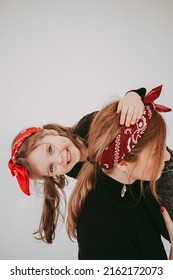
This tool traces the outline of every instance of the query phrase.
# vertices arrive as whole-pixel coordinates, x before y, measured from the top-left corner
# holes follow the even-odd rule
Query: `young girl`
[[[134,125],[132,125],[128,128],[119,125],[119,117],[112,118],[113,114],[116,110],[118,103],[114,102],[103,108],[95,117],[91,125],[88,140],[88,154],[89,162],[85,162],[79,174],[76,185],[69,202],[69,207],[67,223],[67,227],[70,238],[77,238],[79,249],[79,259],[167,259],[165,251],[161,240],[160,231],[156,224],[156,220],[163,218],[160,212],[159,199],[156,192],[156,181],[161,175],[165,162],[171,158],[166,148],[166,126],[162,117],[154,108],[163,109],[161,106],[156,106],[153,102],[160,90],[160,88],[151,92],[144,100],[146,105],[142,118]],[[142,182],[145,181],[150,181],[150,188],[153,195],[149,200],[149,207],[148,204],[148,197]],[[151,208],[155,208],[155,218],[154,220],[150,212]]]

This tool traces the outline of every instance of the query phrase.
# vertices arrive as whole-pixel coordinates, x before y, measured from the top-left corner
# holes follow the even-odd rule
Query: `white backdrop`
[[[122,95],[128,90],[144,86],[149,90],[160,84],[164,85],[160,102],[173,107],[173,81],[172,77],[173,69],[173,0],[167,0],[46,0],[0,0],[0,155],[0,213],[1,217],[0,244],[0,259],[77,259],[77,245],[69,240],[63,227],[57,229],[56,239],[51,246],[35,240],[32,234],[39,224],[42,199],[36,196],[34,192],[30,197],[25,196],[20,190],[15,179],[11,176],[7,166],[10,154],[10,144],[17,133],[26,127],[44,124],[50,122],[55,122],[67,125],[72,125],[86,113],[99,109],[111,96]],[[173,137],[172,126],[172,112],[165,116],[168,126],[168,145],[173,148],[172,141]],[[67,192],[68,196],[71,191],[74,181],[71,180]]]

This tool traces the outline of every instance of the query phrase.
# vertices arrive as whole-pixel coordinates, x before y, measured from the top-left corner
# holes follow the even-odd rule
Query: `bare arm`
[[[169,215],[167,211],[164,207],[161,207],[161,212],[165,221],[166,226],[169,234],[171,243],[170,252],[169,259],[172,260],[173,260],[173,222]]]

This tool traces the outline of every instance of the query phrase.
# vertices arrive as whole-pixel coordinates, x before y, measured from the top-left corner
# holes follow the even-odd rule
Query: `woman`
[[[154,109],[164,109],[152,103],[159,90],[158,89],[151,92],[144,100],[146,105],[142,118],[135,124],[127,128],[120,126],[118,117],[113,119],[112,114],[118,106],[117,102],[108,105],[99,112],[95,117],[91,125],[89,134],[88,145],[89,162],[84,163],[79,175],[75,188],[70,199],[67,223],[67,228],[70,238],[77,238],[79,249],[79,259],[168,259],[163,246],[159,230],[155,223],[157,218],[161,218],[159,199],[156,192],[156,182],[161,175],[165,162],[171,158],[166,148],[166,126],[162,116]],[[142,183],[144,181],[150,181],[150,188],[153,195],[152,202],[150,198],[150,206],[157,209],[154,221],[149,211],[147,195]]]

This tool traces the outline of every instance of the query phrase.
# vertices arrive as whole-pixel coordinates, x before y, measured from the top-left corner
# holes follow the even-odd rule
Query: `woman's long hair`
[[[75,126],[71,128],[72,127],[64,127],[57,124],[47,124],[43,126],[43,131],[40,131],[32,135],[25,140],[21,146],[17,154],[16,159],[16,163],[26,167],[29,177],[29,178],[33,180],[35,185],[40,187],[40,182],[42,182],[44,199],[42,213],[40,222],[39,227],[34,233],[36,239],[41,240],[47,243],[52,243],[55,237],[55,231],[57,222],[60,215],[64,220],[64,216],[60,208],[60,203],[62,199],[66,204],[66,196],[64,191],[64,187],[69,183],[64,175],[50,177],[46,177],[38,178],[37,172],[33,168],[28,161],[28,157],[31,152],[38,146],[40,141],[44,136],[49,135],[55,135],[55,131],[58,132],[58,135],[66,137],[70,139],[80,150],[81,145],[85,145],[85,141],[78,137],[74,133]],[[12,145],[12,147],[14,143],[16,138],[15,138]]]
[[[84,163],[84,164],[79,174],[77,179],[78,179],[73,192],[71,195],[68,206],[67,229],[68,234],[71,239],[76,238],[76,231],[78,219],[79,216],[88,194],[95,186],[96,179],[98,176],[100,168],[98,164],[96,164],[98,158],[106,147],[112,142],[121,129],[119,122],[119,115],[116,115],[116,113],[118,102],[113,102],[103,108],[95,117],[91,125],[88,140],[88,148],[89,158],[92,163],[88,162]],[[153,170],[152,177],[150,183],[150,187],[153,194],[158,199],[156,192],[156,181],[158,173],[157,173],[160,168],[163,161],[166,137],[166,125],[161,115],[155,110],[151,119],[145,132],[140,140],[133,150],[123,159],[130,162],[136,162],[144,148],[148,146],[152,147],[154,146],[157,152],[155,159],[155,165],[153,166]]]

